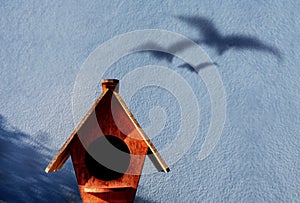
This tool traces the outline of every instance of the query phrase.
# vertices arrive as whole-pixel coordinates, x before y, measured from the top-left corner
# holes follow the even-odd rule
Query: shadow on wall
[[[247,35],[240,34],[236,34],[222,35],[212,21],[207,18],[195,16],[191,17],[185,16],[175,16],[180,20],[186,23],[192,27],[197,29],[199,33],[199,38],[192,40],[200,45],[204,44],[216,50],[219,55],[223,55],[228,50],[232,49],[243,50],[241,49],[260,51],[271,54],[277,58],[280,62],[282,59],[282,55],[279,49],[269,44],[262,41],[256,37]],[[189,47],[190,43],[188,44],[180,41],[169,47],[164,47],[163,45],[157,44],[153,42],[148,42],[141,46],[141,48],[145,48],[156,58],[160,60],[166,60],[171,63],[174,57],[175,56],[165,52],[171,52],[175,53],[183,50]],[[190,71],[198,73],[200,69],[213,65],[218,65],[215,63],[203,63],[199,62],[199,65],[193,68],[187,63],[177,66],[181,68],[186,68]],[[166,51],[153,51],[158,49]]]
[[[47,142],[47,134],[40,134],[38,141],[33,141],[28,134],[22,132],[7,123],[4,117],[0,114],[0,177],[1,181],[0,190],[0,202],[59,202],[81,202],[81,200],[77,185],[76,178],[71,164],[65,164],[64,169],[58,172],[46,174],[44,170],[50,159],[50,150],[45,145]],[[153,201],[145,199],[141,197],[136,197],[134,202],[141,203],[154,203]]]
[[[135,203],[155,203],[155,202],[151,200],[147,200],[141,197],[136,196],[134,202]]]
[[[169,62],[170,63],[172,63],[174,57],[175,56],[166,52],[176,53],[185,49],[191,46],[191,43],[185,40],[184,41],[180,41],[176,43],[169,47],[164,47],[160,45],[153,42],[149,42],[144,44],[139,48],[144,49],[148,50],[143,52],[150,52],[152,56],[159,60],[165,60]],[[177,66],[181,68],[185,68],[188,70],[192,72],[198,73],[200,70],[200,69],[213,65],[217,65],[217,63],[210,63],[204,62],[206,63],[200,63],[194,67],[193,67],[187,63]],[[162,51],[154,51],[156,50],[164,50]]]
[[[41,143],[47,143],[47,136],[45,133],[41,133],[38,137],[38,141],[31,139],[29,135],[22,132],[8,124],[7,123],[2,115],[0,115],[0,167],[1,165],[0,174],[1,183],[0,190],[0,201],[9,202],[81,202],[75,177],[72,168],[70,167],[54,174],[47,174],[43,171],[51,157],[44,154],[49,154],[50,150]]]
[[[205,44],[213,48],[217,51],[220,56],[226,51],[230,49],[243,49],[261,51],[272,54],[280,60],[282,59],[280,51],[275,47],[259,40],[257,37],[239,34],[222,35],[220,31],[216,27],[212,21],[204,17],[192,17],[178,16],[177,18],[191,26],[196,28],[200,34],[200,39],[195,39],[194,41],[199,44]]]

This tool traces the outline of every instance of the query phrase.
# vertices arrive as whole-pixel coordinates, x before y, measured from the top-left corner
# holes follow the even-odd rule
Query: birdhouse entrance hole
[[[130,155],[130,151],[124,141],[117,137],[112,135],[106,135],[96,139],[95,141],[91,143],[88,149],[86,154],[85,161],[87,168],[91,175],[98,179],[106,181],[115,180],[123,176],[127,170],[129,166],[131,158]]]

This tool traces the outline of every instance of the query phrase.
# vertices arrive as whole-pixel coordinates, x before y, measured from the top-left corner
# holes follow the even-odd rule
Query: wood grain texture
[[[99,202],[103,201],[116,202],[132,202],[137,188],[148,147],[144,140],[139,135],[139,133],[128,117],[120,104],[113,95],[113,92],[109,90],[96,108],[94,112],[98,122],[96,123],[92,121],[94,117],[88,118],[70,144],[70,152],[76,176],[83,202],[87,202],[96,201],[97,198],[100,198]],[[107,181],[100,180],[91,175],[85,163],[85,156],[87,152],[84,146],[89,146],[95,139],[106,135],[114,135],[120,139],[127,145],[130,150],[131,158],[129,167],[123,176],[115,180]]]
[[[116,80],[104,80],[102,85],[103,91],[95,103],[47,167],[45,171],[50,172],[58,170],[62,167],[66,160],[71,155],[73,165],[81,196],[83,202],[133,202],[145,159],[145,156],[150,154],[154,157],[150,157],[155,166],[161,171],[169,172],[169,168],[161,157],[156,149],[144,132],[120,96],[117,92],[118,85]],[[88,152],[90,146],[98,140],[102,138],[107,138],[107,136],[114,137],[127,147],[130,152],[128,166],[126,164],[127,171],[117,172],[121,175],[112,179],[100,178],[94,172],[87,163],[87,157],[94,156]],[[115,156],[109,153],[103,155],[111,161],[118,161]],[[103,168],[103,163],[98,160],[92,163]],[[114,170],[105,165],[104,168],[114,171]],[[105,173],[104,176],[109,175]],[[106,151],[101,152],[106,153]]]

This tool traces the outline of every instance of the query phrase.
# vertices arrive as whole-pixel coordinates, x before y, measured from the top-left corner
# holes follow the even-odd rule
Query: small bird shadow
[[[202,63],[194,67],[191,65],[187,63],[182,64],[177,67],[183,68],[187,68],[186,69],[192,72],[198,73],[200,70],[209,66],[215,65],[218,66],[218,65],[215,61],[214,63],[208,62],[204,62],[206,63]]]

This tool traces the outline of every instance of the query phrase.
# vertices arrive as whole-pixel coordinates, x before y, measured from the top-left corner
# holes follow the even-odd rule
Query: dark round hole
[[[87,168],[92,176],[96,177],[98,179],[107,181],[111,180],[115,180],[121,177],[127,170],[129,166],[130,162],[130,153],[129,149],[125,143],[120,139],[114,136],[110,135],[106,135],[96,139],[89,147],[86,154],[85,160]]]

